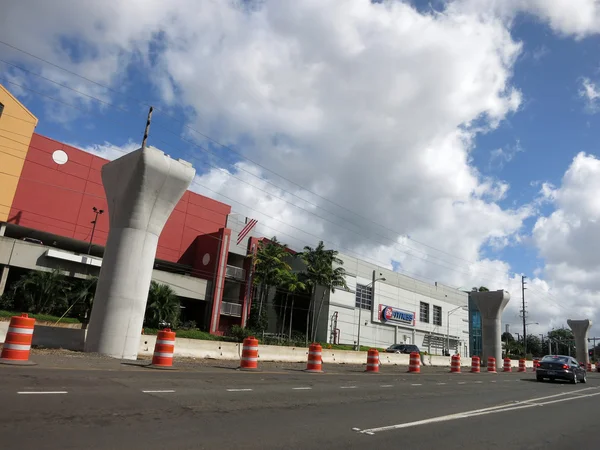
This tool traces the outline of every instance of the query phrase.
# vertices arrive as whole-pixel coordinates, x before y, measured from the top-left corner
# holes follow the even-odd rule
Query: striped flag
[[[253,219],[248,220],[248,218],[246,218],[246,224],[243,229],[239,232],[237,242],[236,244],[239,245],[257,223],[257,220]]]

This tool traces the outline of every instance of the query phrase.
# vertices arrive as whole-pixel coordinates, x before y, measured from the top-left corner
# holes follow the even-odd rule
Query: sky
[[[140,146],[149,105],[154,107],[149,143],[172,156],[191,161],[198,172],[190,189],[232,205],[235,211],[259,220],[259,230],[297,249],[323,241],[328,247],[430,282],[438,281],[464,290],[477,286],[507,290],[512,296],[502,321],[520,334],[521,276],[525,275],[528,330],[537,334],[566,325],[566,319],[592,319],[591,336],[600,336],[600,196],[600,162],[598,152],[600,108],[600,2],[596,0],[389,0],[339,0],[119,1],[33,0],[9,3],[0,19],[0,81],[40,119],[37,132],[112,159]]]

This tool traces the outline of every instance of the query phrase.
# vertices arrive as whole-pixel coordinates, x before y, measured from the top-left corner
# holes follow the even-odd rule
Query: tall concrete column
[[[87,334],[85,351],[96,352],[123,359],[137,359],[140,337],[159,237],[167,220],[193,179],[195,172],[191,164],[182,160],[177,161],[170,158],[158,149],[147,147],[128,154],[103,166],[102,179],[108,203],[110,227]]]
[[[0,296],[4,294],[6,286],[8,276],[9,272],[9,266],[0,266]]]
[[[501,327],[501,321],[502,313],[510,299],[510,294],[502,289],[497,291],[481,292],[470,292],[469,294],[481,314],[482,338],[482,365],[487,365],[487,357],[495,357],[497,366],[499,366],[502,360]]]
[[[573,333],[575,339],[576,351],[576,356],[579,363],[589,363],[588,346],[588,331],[591,326],[592,322],[589,320],[573,320],[569,319],[567,322]]]

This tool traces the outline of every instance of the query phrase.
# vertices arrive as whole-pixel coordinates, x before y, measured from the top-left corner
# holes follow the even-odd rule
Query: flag
[[[239,245],[254,227],[257,223],[257,220],[253,219],[248,220],[248,218],[246,218],[246,224],[243,229],[239,232],[237,242],[236,244]]]

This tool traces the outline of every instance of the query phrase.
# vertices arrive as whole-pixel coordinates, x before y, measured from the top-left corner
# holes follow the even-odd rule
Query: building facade
[[[469,354],[469,334],[468,293],[438,283],[429,284],[367,262],[345,255],[339,255],[347,273],[346,280],[349,290],[337,290],[333,293],[326,293],[325,313],[319,319],[319,340],[335,343],[385,348],[393,344],[415,344],[423,351],[438,355],[450,353]]]
[[[0,85],[0,222],[0,294],[26,270],[50,270],[59,268],[76,277],[97,275],[102,262],[103,249],[108,235],[109,224],[106,200],[100,172],[107,160],[33,132],[38,120]],[[230,206],[187,190],[174,209],[159,239],[155,264],[154,279],[171,286],[181,298],[184,320],[194,320],[198,326],[216,334],[221,334],[233,325],[244,325],[251,298],[251,254],[258,242],[252,220],[232,214]]]

